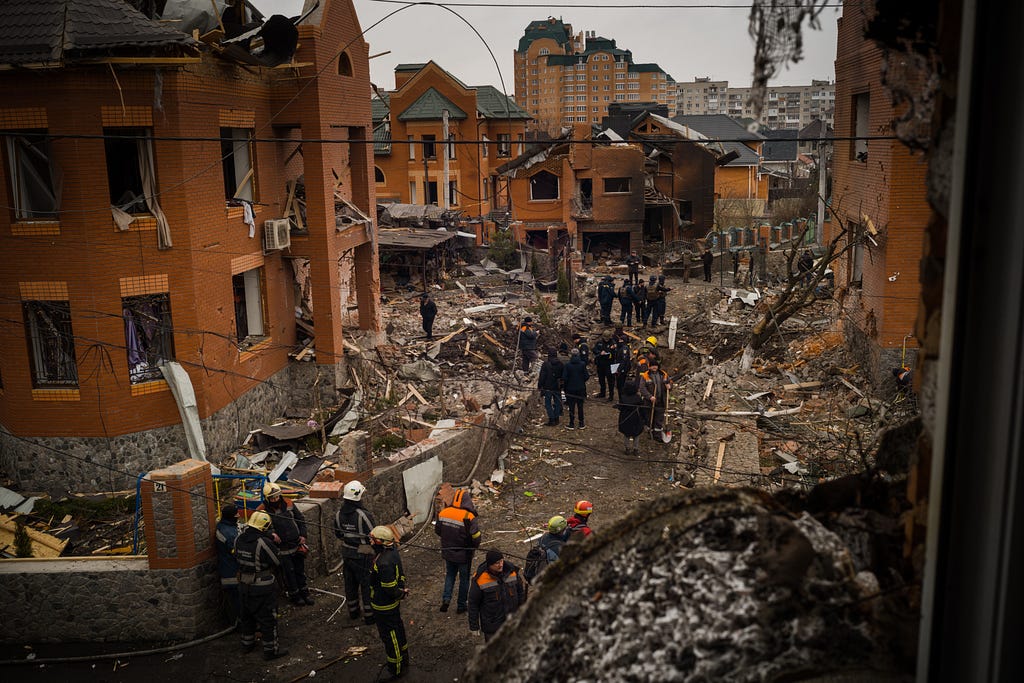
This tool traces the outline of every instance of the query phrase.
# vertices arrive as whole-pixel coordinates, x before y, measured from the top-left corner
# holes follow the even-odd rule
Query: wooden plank
[[[454,337],[462,332],[466,331],[467,327],[462,327],[457,330],[449,334],[443,338],[437,341],[440,343],[444,343],[450,341]]]
[[[702,399],[706,401],[709,397],[714,383],[714,377],[710,378],[709,377]]]
[[[716,466],[715,467],[713,483],[717,484],[719,480],[721,472],[721,468],[726,448],[726,441],[723,440],[719,442]]]
[[[313,352],[313,339],[307,341],[306,345],[304,347],[295,357],[295,361],[302,361],[308,355]]]
[[[624,334],[629,337],[635,340],[640,341],[645,341],[638,336],[628,331],[624,330]]]
[[[296,326],[311,336],[315,336],[315,330],[314,326],[307,323],[300,318],[295,318]]]
[[[415,396],[420,403],[424,405],[429,405],[429,402],[425,399],[423,397],[416,389],[412,384],[409,385],[410,393]]]
[[[503,349],[505,348],[504,345],[489,334],[483,331],[482,335],[484,338],[496,346]]]
[[[818,381],[812,381],[810,382],[795,383],[782,385],[782,390],[797,390],[817,388],[822,386],[822,382]]]
[[[844,378],[843,377],[839,377],[840,382],[853,391],[862,398],[866,398],[864,393],[851,383]]]
[[[504,316],[500,316],[500,320],[503,330],[507,332],[508,328],[506,320]]]

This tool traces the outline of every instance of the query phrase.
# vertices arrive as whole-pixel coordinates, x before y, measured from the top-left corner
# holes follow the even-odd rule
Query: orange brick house
[[[893,382],[888,370],[900,364],[904,342],[916,349],[916,340],[908,337],[914,330],[920,292],[919,263],[922,257],[924,233],[931,213],[926,199],[926,163],[923,157],[912,153],[897,139],[848,139],[893,135],[892,121],[900,114],[892,105],[891,95],[881,83],[882,49],[863,37],[871,7],[846,5],[839,21],[836,66],[836,112],[833,191],[831,207],[841,222],[864,240],[834,265],[837,287],[848,288],[845,332],[848,343],[861,357],[877,382]],[[825,240],[833,238],[826,222]]]
[[[583,253],[596,253],[607,247],[624,252],[642,247],[645,210],[644,193],[645,168],[643,150],[639,144],[593,139],[590,125],[576,125],[570,136],[541,146],[537,151],[528,152],[498,169],[495,185],[500,196],[503,191],[511,208],[512,225],[517,240],[546,247],[550,237],[567,237],[573,248]]]
[[[223,452],[239,444],[248,430],[282,413],[285,405],[312,405],[309,374],[319,367],[328,373],[327,394],[344,381],[342,323],[350,303],[356,302],[358,327],[379,331],[377,255],[371,222],[337,222],[335,193],[371,217],[373,205],[368,53],[351,0],[325,0],[295,28],[281,16],[268,20],[293,41],[281,47],[268,33],[261,56],[227,41],[211,48],[118,0],[23,0],[0,5],[0,86],[7,95],[0,107],[4,159],[0,167],[6,210],[0,213],[0,241],[4,254],[0,280],[0,467],[25,487],[54,490],[127,487],[137,472],[185,458],[198,447],[183,432],[181,415],[191,410],[200,422],[207,452]],[[308,292],[314,307],[316,365],[288,362],[296,339],[296,263],[308,264]],[[305,214],[301,232],[284,221],[293,181],[304,176]],[[167,382],[159,366],[180,367],[181,397]]]
[[[747,202],[762,208],[768,199],[769,175],[761,170],[763,138],[759,133],[751,132],[737,120],[724,114],[704,115],[682,115],[674,117],[673,121],[697,132],[712,140],[719,141],[726,154],[734,152],[736,157],[716,169],[714,184],[716,194],[720,200],[732,200],[738,202]]]
[[[395,68],[395,91],[377,92],[373,100],[375,186],[377,199],[409,204],[433,204],[446,209],[458,209],[471,217],[488,216],[495,208],[492,190],[487,181],[492,169],[522,151],[526,123],[530,117],[512,99],[491,86],[468,86],[433,62],[422,64],[401,64]]]

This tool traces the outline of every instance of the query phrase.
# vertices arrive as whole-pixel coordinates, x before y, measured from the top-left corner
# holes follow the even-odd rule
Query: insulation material
[[[443,467],[441,461],[436,456],[403,472],[407,508],[415,523],[419,524],[426,521],[430,514],[434,493],[442,483],[442,473]]]

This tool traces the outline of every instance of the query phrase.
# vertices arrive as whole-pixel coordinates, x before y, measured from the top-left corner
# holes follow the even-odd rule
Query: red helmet
[[[593,504],[590,502],[585,500],[581,500],[575,503],[574,509],[574,513],[578,515],[585,516],[589,516],[593,511]]]

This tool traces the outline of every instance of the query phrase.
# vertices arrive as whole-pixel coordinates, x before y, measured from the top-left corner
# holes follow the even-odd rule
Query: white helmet
[[[357,479],[349,482],[344,486],[343,493],[343,500],[360,501],[365,491],[365,487]]]

